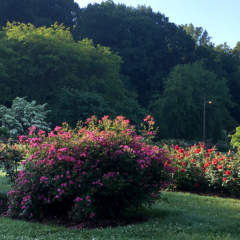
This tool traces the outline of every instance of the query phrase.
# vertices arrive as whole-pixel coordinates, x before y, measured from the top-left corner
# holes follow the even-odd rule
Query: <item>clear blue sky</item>
[[[191,23],[197,27],[202,27],[207,30],[209,34],[212,38],[211,41],[217,45],[226,42],[231,48],[235,47],[236,43],[240,40],[240,0],[114,0],[115,3],[122,3],[128,6],[135,6],[142,5],[151,6],[154,12],[160,12],[169,17],[169,21],[178,24],[187,24]],[[101,3],[103,0],[75,0],[81,7],[85,7],[90,3],[95,3],[93,2]]]

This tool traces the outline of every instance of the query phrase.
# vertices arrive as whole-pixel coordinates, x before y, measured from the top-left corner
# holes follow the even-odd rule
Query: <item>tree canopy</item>
[[[179,65],[175,66],[164,83],[164,92],[152,105],[154,115],[159,122],[160,134],[165,137],[193,139],[202,139],[203,118],[204,104],[206,104],[206,133],[208,138],[216,139],[216,138],[220,137],[221,131],[230,127],[233,122],[228,110],[229,107],[232,103],[230,99],[229,90],[225,79],[223,78],[219,79],[216,74],[205,69],[201,62],[197,62],[192,64]]]
[[[0,103],[5,104],[9,104],[13,97],[19,96],[22,97],[26,96],[41,103],[47,102],[50,107],[54,107],[59,101],[58,97],[63,88],[75,89],[81,92],[87,92],[99,95],[105,102],[104,104],[113,110],[121,102],[127,97],[120,73],[121,58],[116,54],[112,52],[109,48],[98,45],[94,46],[91,40],[85,39],[75,42],[69,30],[63,26],[55,24],[50,27],[36,27],[31,24],[9,23],[0,33],[0,55],[3,78],[1,82],[2,86],[1,90]],[[59,118],[61,119],[61,112]]]

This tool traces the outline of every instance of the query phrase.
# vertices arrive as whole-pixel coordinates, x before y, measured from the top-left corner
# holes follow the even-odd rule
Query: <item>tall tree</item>
[[[128,7],[122,4],[116,4],[112,1],[106,1],[99,4],[89,4],[87,8],[82,8],[79,14],[79,22],[78,20],[79,32],[78,37],[81,39],[86,37],[92,39],[95,44],[99,43],[102,45],[111,47],[112,50],[118,52],[123,59],[122,73],[128,77],[126,80],[129,89],[137,90],[141,104],[146,106],[154,91],[162,91],[162,86],[163,78],[166,77],[171,68],[178,64],[186,63],[193,60],[195,48],[193,39],[186,34],[184,30],[172,23],[169,23],[168,18],[159,12],[155,13],[150,7],[140,6],[137,8]]]
[[[118,111],[120,104],[123,109],[130,107],[126,103],[128,96],[127,92],[122,81],[122,77],[119,72],[122,61],[118,55],[112,52],[109,48],[98,45],[94,46],[91,40],[85,39],[78,42],[75,42],[69,30],[63,26],[56,24],[50,27],[36,27],[30,24],[8,24],[0,33],[0,58],[2,60],[0,67],[4,70],[0,73],[2,77],[1,81],[2,87],[0,90],[0,103],[6,104],[6,97],[9,102],[16,96],[22,97],[27,96],[32,100],[42,103],[47,102],[54,113],[59,101],[59,93],[63,88],[74,89],[78,92],[68,101],[72,101],[73,97],[77,100],[78,95],[84,92],[93,94],[93,103],[97,99],[102,105],[105,109],[110,109],[117,114],[123,111]],[[132,109],[137,110],[136,104]],[[76,109],[76,106],[72,105],[72,109]],[[71,107],[71,103],[67,106]]]
[[[212,45],[211,41],[211,37],[207,34],[209,33],[201,27],[196,27],[191,23],[189,24],[181,25],[181,27],[185,30],[187,34],[191,36],[194,41],[195,41],[196,45],[201,46],[205,46]]]
[[[22,1],[16,0],[0,0],[0,26],[4,26],[8,21],[12,22],[13,21],[27,23],[31,23],[37,26],[49,26],[55,22],[63,23],[67,26],[72,26],[74,22],[73,21],[77,12],[79,8],[77,4],[72,0],[20,0]]]
[[[202,63],[197,62],[192,64],[178,65],[172,70],[165,82],[164,87],[164,93],[153,103],[152,108],[154,115],[159,122],[160,134],[164,137],[194,139],[201,139],[202,135],[203,125],[204,104],[205,105],[206,134],[207,138],[215,139],[220,137],[221,131],[230,127],[233,121],[229,113],[228,109],[231,104],[230,96],[226,81],[224,78],[218,78],[216,74],[205,69]]]

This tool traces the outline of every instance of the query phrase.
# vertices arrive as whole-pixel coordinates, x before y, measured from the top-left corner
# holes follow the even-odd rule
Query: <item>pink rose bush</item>
[[[78,222],[120,217],[122,212],[128,208],[141,206],[143,204],[151,204],[159,195],[159,191],[168,181],[169,172],[172,172],[171,161],[166,156],[165,151],[161,148],[147,144],[142,137],[136,133],[134,126],[131,126],[128,120],[120,115],[113,120],[106,116],[99,120],[93,116],[84,123],[80,123],[75,129],[71,129],[65,122],[62,127],[58,126],[48,134],[43,131],[37,131],[33,126],[30,130],[30,136],[20,136],[19,141],[26,147],[27,160],[22,162],[23,168],[19,173],[13,190],[8,193],[9,204],[8,215],[13,217],[29,219],[39,219],[54,216],[64,217]]]

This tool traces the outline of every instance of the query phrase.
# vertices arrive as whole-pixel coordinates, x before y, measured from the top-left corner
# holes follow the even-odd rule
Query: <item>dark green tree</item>
[[[208,32],[201,27],[195,27],[192,23],[190,24],[181,25],[181,27],[185,30],[188,35],[190,35],[195,42],[197,46],[204,46],[213,45],[210,40],[211,40],[211,38],[208,34]]]
[[[16,0],[0,0],[0,26],[5,26],[8,21],[12,22],[13,21],[27,23],[31,23],[37,26],[44,26],[42,25],[49,26],[56,22],[63,23],[67,26],[73,26],[76,15],[79,9],[78,5],[72,0],[20,0],[22,1]]]
[[[215,140],[220,137],[221,131],[225,129],[226,131],[234,123],[229,113],[228,109],[231,104],[230,96],[226,81],[224,78],[218,78],[216,74],[205,69],[202,63],[197,62],[192,64],[178,65],[171,72],[165,82],[164,87],[164,93],[152,104],[152,110],[159,124],[160,132],[161,136],[168,138],[202,139],[203,121],[203,109],[204,101],[206,104],[206,135],[207,137]],[[208,104],[211,100],[212,104]]]
[[[186,63],[193,60],[195,48],[194,42],[191,38],[183,29],[168,21],[168,18],[159,12],[155,13],[150,7],[140,6],[136,8],[128,7],[123,4],[116,4],[112,1],[106,1],[100,4],[89,4],[88,7],[80,9],[78,24],[80,32],[74,36],[81,39],[86,37],[92,39],[95,44],[99,43],[102,45],[111,47],[113,51],[118,52],[124,61],[121,73],[128,77],[126,80],[128,88],[136,90],[138,94],[138,100],[143,106],[147,106],[149,101],[154,91],[158,92],[162,90],[162,86],[163,78],[166,77],[171,68],[178,64]]]
[[[2,86],[1,90],[0,103],[4,104],[8,101],[17,96],[21,97],[28,96],[30,100],[35,100],[40,103],[48,103],[53,113],[59,102],[59,93],[63,88],[74,89],[77,91],[72,98],[77,98],[78,94],[86,96],[93,92],[93,96],[88,98],[93,102],[94,99],[99,102],[99,113],[107,112],[108,108],[120,115],[125,107],[129,112],[129,105],[125,102],[129,97],[122,80],[122,77],[119,72],[122,61],[118,55],[111,52],[109,48],[98,45],[94,46],[91,40],[85,39],[75,42],[69,30],[63,26],[56,24],[50,27],[35,27],[30,24],[10,24],[9,22],[0,34],[0,58],[4,59],[1,65],[1,82]],[[76,106],[70,103],[71,111],[74,113]],[[136,111],[136,105],[132,110]],[[63,118],[67,114],[63,113]],[[105,110],[100,111],[101,107]]]

